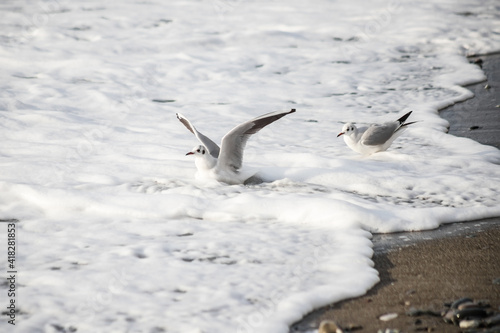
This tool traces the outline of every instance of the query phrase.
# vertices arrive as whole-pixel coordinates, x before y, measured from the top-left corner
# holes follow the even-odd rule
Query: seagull
[[[416,122],[404,123],[413,111],[410,111],[396,121],[384,123],[385,124],[373,124],[368,127],[358,128],[352,123],[345,124],[337,137],[344,135],[344,141],[354,151],[364,155],[370,155],[374,153],[387,150],[394,140],[406,129],[408,125],[415,123]]]
[[[195,163],[198,171],[197,177],[202,179],[211,178],[230,185],[243,184],[253,180],[255,173],[251,174],[241,171],[243,156],[243,152],[247,141],[251,135],[256,133],[266,126],[288,114],[295,112],[295,108],[290,111],[280,111],[268,113],[243,123],[235,127],[222,138],[221,147],[197,130],[186,117],[179,113],[176,114],[179,120],[189,131],[193,133],[202,144],[194,147],[192,151],[189,152],[185,155],[194,155],[195,159]]]

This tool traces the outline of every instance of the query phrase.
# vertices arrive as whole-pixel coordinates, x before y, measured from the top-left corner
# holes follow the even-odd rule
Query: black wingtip
[[[291,113],[296,112],[296,109],[290,109],[292,110],[288,113]]]
[[[411,111],[407,113],[403,116],[397,120],[400,124],[403,124],[411,114],[413,112]]]

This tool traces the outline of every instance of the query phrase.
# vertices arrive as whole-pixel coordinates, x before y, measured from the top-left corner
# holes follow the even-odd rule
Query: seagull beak
[[[342,132],[338,134],[337,137],[339,137],[344,134],[346,133]]]
[[[187,155],[185,156],[192,155],[194,154],[194,152],[189,152],[185,154]]]

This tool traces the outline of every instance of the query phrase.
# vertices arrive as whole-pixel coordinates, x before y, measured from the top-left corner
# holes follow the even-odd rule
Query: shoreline
[[[290,332],[317,332],[321,320],[333,320],[347,332],[385,332],[389,328],[396,332],[464,332],[457,326],[445,323],[441,317],[425,316],[413,317],[406,315],[410,308],[426,309],[440,312],[444,307],[444,303],[463,297],[470,297],[476,300],[488,300],[493,311],[500,312],[500,284],[496,284],[500,276],[500,266],[497,261],[500,256],[500,217],[466,222],[446,224],[434,230],[373,235],[374,253],[372,260],[380,276],[380,281],[364,295],[353,299],[349,299],[318,309],[307,315],[300,321],[291,325]],[[467,58],[471,61],[482,66],[488,80],[464,87],[474,92],[474,97],[463,102],[455,104],[439,111],[441,117],[450,123],[449,134],[469,138],[481,143],[491,145],[500,149],[500,52],[487,55],[476,55]],[[379,320],[380,315],[396,313],[397,317],[389,321]]]
[[[500,230],[500,217],[493,218],[483,219],[478,220],[445,224],[435,229],[409,232],[398,232],[387,234],[373,234],[372,240],[374,253],[387,253],[393,251],[399,251],[406,247],[419,244],[423,242],[432,241],[437,241],[448,238],[463,238],[481,232],[488,232],[496,229]]]

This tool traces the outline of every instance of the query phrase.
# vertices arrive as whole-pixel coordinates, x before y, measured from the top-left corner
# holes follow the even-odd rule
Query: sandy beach
[[[381,282],[362,297],[338,303],[309,316],[303,324],[295,327],[295,332],[309,331],[323,320],[333,320],[344,329],[349,328],[357,332],[377,332],[378,330],[397,329],[401,332],[462,332],[459,327],[444,322],[442,318],[430,315],[412,316],[406,315],[412,308],[440,312],[445,309],[444,304],[463,297],[469,297],[475,300],[488,300],[492,309],[500,309],[500,285],[493,282],[500,277],[500,267],[498,263],[500,252],[500,228],[496,227],[478,232],[472,231],[469,235],[423,241],[387,252],[375,253],[374,257],[375,267],[380,273]],[[378,317],[395,312],[398,318],[384,322]]]
[[[436,231],[425,232],[426,236],[409,237],[412,233],[391,234],[392,240],[383,235],[374,236],[374,264],[380,275],[380,282],[364,296],[355,299],[347,300],[313,312],[291,328],[291,332],[310,332],[317,328],[322,320],[333,320],[346,331],[365,332],[384,332],[388,329],[398,332],[462,332],[466,331],[452,324],[445,323],[442,317],[429,315],[412,316],[408,315],[409,311],[416,309],[438,313],[446,309],[446,304],[463,297],[487,301],[492,312],[500,312],[500,264],[500,218],[464,223],[467,227],[445,226]],[[441,115],[450,122],[450,134],[472,138],[479,142],[500,148],[500,54],[495,55],[472,57],[470,61],[480,62],[489,80],[468,87],[476,96],[471,99],[441,111]],[[393,314],[394,319],[383,321],[378,318],[386,314]]]

